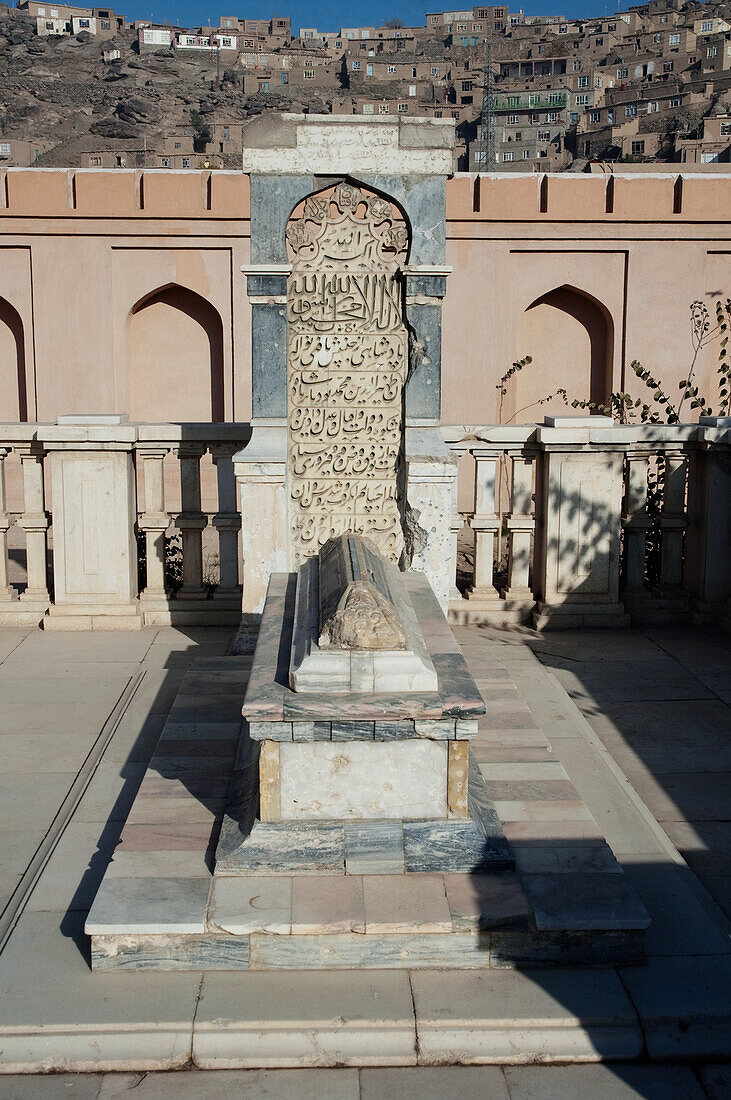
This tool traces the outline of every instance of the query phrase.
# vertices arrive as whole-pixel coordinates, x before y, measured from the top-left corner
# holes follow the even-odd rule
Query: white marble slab
[[[281,808],[282,820],[325,819],[424,819],[445,818],[447,813],[447,742],[412,740],[388,742],[342,742],[282,743],[280,748]]]

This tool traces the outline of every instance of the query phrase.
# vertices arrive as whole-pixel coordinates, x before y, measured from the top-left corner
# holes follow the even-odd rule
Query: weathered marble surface
[[[298,568],[289,685],[296,692],[323,696],[383,692],[432,692],[438,689],[438,679],[401,573],[394,564],[381,556],[369,540],[349,532],[326,543],[317,554],[306,561]]]
[[[327,191],[307,197],[301,216],[290,221],[286,231],[293,269],[287,285],[288,473],[291,560],[298,566],[332,537],[351,531],[370,536],[383,554],[398,563],[404,543],[398,500],[397,476],[402,444],[402,390],[408,371],[408,335],[402,311],[399,269],[408,252],[409,232],[399,208],[372,192],[343,181]],[[301,133],[310,137],[316,131],[306,126]]]
[[[423,575],[416,572],[406,572],[404,580],[430,656],[438,675],[438,690],[434,692],[354,694],[331,696],[316,694],[304,696],[290,690],[288,683],[289,655],[291,651],[296,581],[296,574],[272,574],[242,713],[251,721],[342,721],[401,719],[435,720],[476,718],[485,713],[485,704],[438,603]]]
[[[316,742],[305,744],[282,742],[280,746],[281,812],[282,820],[323,819],[395,818],[412,819],[445,818],[447,814],[447,752],[445,743],[420,740],[404,741],[358,741],[335,743]]]

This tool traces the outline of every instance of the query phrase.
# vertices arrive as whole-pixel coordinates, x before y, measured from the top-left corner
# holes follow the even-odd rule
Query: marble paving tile
[[[225,722],[181,722],[168,719],[165,724],[162,733],[162,741],[185,740],[231,740],[238,742],[241,730],[241,721]]]
[[[510,844],[525,843],[541,844],[553,841],[560,844],[565,841],[593,841],[600,842],[605,839],[591,815],[577,820],[528,818],[512,821],[503,818],[503,831]]]
[[[183,850],[172,851],[116,852],[106,870],[105,878],[202,878],[211,873],[206,860],[206,855],[198,850],[187,851]]]
[[[479,719],[479,731],[508,730],[527,730],[534,729],[536,725],[536,719],[526,704],[514,703],[516,704],[490,704],[487,709],[487,713]]]
[[[369,875],[363,878],[366,924],[366,933],[382,933],[415,932],[428,933],[451,932],[451,916],[441,875],[425,875],[416,876]]]
[[[731,958],[715,956],[690,956],[673,958],[650,958],[645,966],[621,970],[621,976],[636,1006],[642,1022],[649,1056],[657,1060],[703,1058],[726,1058],[731,1045],[731,1019],[729,1015],[729,990],[731,986]]]
[[[204,800],[227,797],[230,780],[229,775],[215,774],[199,774],[192,761],[189,767],[176,769],[174,773],[162,775],[151,770],[147,771],[139,788],[140,793],[147,797],[176,799],[187,798]]]
[[[513,848],[517,870],[527,874],[579,873],[605,873],[622,874],[622,869],[610,847],[605,843],[579,843],[566,840],[550,844],[516,844]]]
[[[526,821],[594,821],[584,802],[577,800],[572,801],[558,800],[553,801],[509,800],[495,800],[494,806],[502,823]]]
[[[235,754],[237,742],[232,739],[185,739],[180,738],[172,740],[162,740],[158,742],[151,763],[156,766],[162,758],[187,756],[193,759],[205,758],[206,759],[219,758],[231,760]]]
[[[522,884],[532,908],[537,930],[601,930],[642,929],[649,926],[650,918],[636,892],[623,875],[595,873],[566,872],[561,874],[525,874],[522,879]]]
[[[194,850],[205,852],[215,841],[215,820],[179,822],[169,824],[160,823],[126,824],[123,830],[120,843],[122,851],[149,851]]]
[[[517,876],[509,873],[497,875],[475,875],[447,873],[443,877],[454,930],[484,930],[496,927],[521,927],[527,924],[531,912]]]
[[[348,875],[397,874],[404,874],[404,855],[403,828],[400,821],[346,822],[344,826],[346,869]]]
[[[390,1069],[366,1069],[361,1071],[361,1100],[392,1100],[397,1097],[401,1100],[432,1100],[439,1097],[445,1100],[511,1100],[500,1067],[468,1066],[419,1067]],[[595,1096],[594,1100],[604,1100]]]
[[[550,747],[550,742],[544,731],[535,727],[534,722],[530,728],[514,729],[502,727],[496,727],[488,729],[480,728],[478,732],[478,737],[473,741],[473,745],[518,746],[530,747],[537,746]]]
[[[297,935],[346,932],[365,933],[366,927],[362,877],[356,875],[339,876],[307,876],[297,877],[292,880],[292,933]]]
[[[245,935],[257,931],[289,936],[292,919],[292,879],[284,876],[242,877],[214,878],[208,912],[208,930],[227,932],[236,935]]]
[[[558,760],[548,761],[491,763],[489,767],[482,769],[486,779],[499,782],[558,780],[570,780],[562,764]]]
[[[553,1059],[571,1061],[595,1060],[603,1055],[615,1058],[639,1058],[643,1048],[642,1034],[634,1008],[617,975],[611,971],[586,971],[565,968],[557,971],[535,970],[464,970],[457,972],[422,970],[411,972],[421,1061],[433,1064],[455,1060],[476,1063],[532,1062],[545,1059],[548,1050]]]
[[[318,972],[249,972],[245,974],[205,974],[194,1027],[193,1057],[199,1068],[275,1067],[285,1065],[316,1066],[416,1064],[414,1016],[408,974],[396,972],[332,971]],[[279,949],[306,938],[254,935],[251,941],[263,941]]]
[[[86,920],[85,929],[87,935],[132,934],[175,934],[203,933],[205,929],[205,914],[210,885],[210,876],[198,878],[105,878],[97,894]]]
[[[153,798],[142,795],[136,799],[127,818],[127,825],[161,825],[207,823],[212,829],[214,819],[221,817],[226,806],[226,800],[222,798],[216,799],[208,799],[204,802],[191,798]]]
[[[588,1096],[594,1100],[671,1100],[675,1098],[686,1100],[707,1100],[690,1066],[680,1066],[595,1064],[566,1066],[505,1066],[504,1071],[512,1100],[585,1100]]]
[[[522,780],[500,780],[486,779],[485,784],[488,796],[496,802],[515,801],[579,801],[578,793],[570,780],[550,779]]]
[[[523,746],[497,745],[493,746],[484,742],[472,742],[472,752],[477,762],[481,764],[504,763],[531,763],[548,762],[555,759],[548,745]]]

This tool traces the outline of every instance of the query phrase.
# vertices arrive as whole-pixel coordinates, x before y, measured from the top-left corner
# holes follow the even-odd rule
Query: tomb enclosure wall
[[[236,509],[247,513],[243,529],[244,611],[258,613],[270,570],[287,568],[286,425],[286,223],[297,203],[313,190],[342,178],[333,163],[320,162],[325,179],[315,180],[311,150],[299,153],[291,127],[286,142],[270,142],[282,173],[240,172],[12,169],[0,172],[0,408],[4,522],[27,543],[33,600],[49,602],[41,549],[54,507],[50,453],[39,437],[40,426],[68,414],[120,414],[145,427],[129,459],[139,471],[145,453],[157,464],[156,442],[166,454],[165,485],[182,436],[205,438],[225,424],[228,442],[238,440]],[[454,598],[455,532],[475,509],[475,459],[468,441],[477,429],[502,425],[526,438],[508,446],[528,472],[547,446],[528,425],[566,409],[561,400],[535,405],[561,386],[582,399],[617,389],[643,394],[630,365],[638,359],[674,394],[692,359],[688,305],[729,296],[731,175],[653,174],[491,176],[454,175],[431,154],[433,165],[417,187],[381,164],[349,168],[356,182],[394,199],[412,227],[411,252],[404,273],[407,316],[428,348],[406,387],[407,497],[428,540],[413,542],[413,564],[442,579],[441,598]],[[726,428],[717,427],[701,441],[694,427],[673,437],[673,461],[694,470],[687,485],[698,499],[667,517],[666,573],[677,580],[679,554],[686,607],[696,603],[699,614],[719,605],[719,541],[703,534],[728,522],[719,510],[727,480]],[[526,615],[535,598],[525,561],[536,517],[513,506],[516,597]],[[701,349],[695,379],[715,409],[717,340]],[[631,470],[645,470],[650,453],[668,452],[671,442],[646,435],[624,450]],[[219,504],[207,501],[218,471],[201,463],[202,506],[187,511],[213,519]],[[533,362],[513,377],[502,402],[498,382],[512,362],[529,355]],[[154,525],[155,513],[139,496],[132,511]],[[433,429],[439,420],[450,429],[447,457]],[[644,523],[641,509],[624,517],[633,533]],[[439,199],[447,205],[442,221],[427,216]],[[10,604],[35,616],[31,599]],[[450,469],[459,460],[459,495]],[[278,198],[274,209],[267,195],[273,185]],[[499,541],[487,528],[482,543]],[[435,334],[441,317],[441,354]],[[698,418],[686,405],[683,419]]]

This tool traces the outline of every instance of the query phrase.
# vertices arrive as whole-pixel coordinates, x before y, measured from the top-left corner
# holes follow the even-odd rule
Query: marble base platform
[[[485,783],[477,763],[472,759],[469,772],[468,817],[459,819],[336,820],[264,822],[256,817],[257,793],[254,773],[249,774],[250,792],[240,787],[232,800],[237,810],[224,816],[215,862],[215,876],[254,875],[271,876],[412,873],[425,872],[483,874],[514,869],[514,860],[497,815],[486,791]],[[251,807],[244,804],[247,797],[252,799]]]
[[[241,697],[252,659],[239,656],[199,661],[186,673],[87,920],[94,971],[243,971],[363,969],[495,969],[554,966],[608,967],[641,961],[648,915],[587,810],[551,755],[521,709],[518,693],[499,669],[492,679],[483,731],[472,744],[472,773],[479,772],[516,854],[516,870],[485,874],[474,870],[443,873],[409,861],[429,854],[417,822],[348,823],[343,829],[344,869],[283,874],[212,875],[213,859],[219,836],[227,837],[226,798],[239,746]],[[205,707],[200,699],[221,699],[224,692],[231,702]],[[275,857],[281,871],[283,852],[280,844]],[[510,720],[512,734],[506,739],[505,722]],[[426,822],[424,832],[435,829],[435,822]]]

